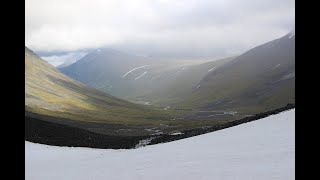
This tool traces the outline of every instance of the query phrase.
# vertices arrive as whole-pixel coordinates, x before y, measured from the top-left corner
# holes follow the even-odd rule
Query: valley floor
[[[251,179],[260,180],[279,179],[283,180],[288,179],[295,179],[295,108],[287,111],[258,120],[233,127],[198,136],[167,143],[152,145],[136,149],[122,150],[114,150],[83,148],[57,147],[25,142],[25,175],[27,180],[68,179],[75,179],[79,180],[90,179],[119,179],[123,180],[128,179],[181,179],[186,180],[203,179],[240,179],[247,180]]]

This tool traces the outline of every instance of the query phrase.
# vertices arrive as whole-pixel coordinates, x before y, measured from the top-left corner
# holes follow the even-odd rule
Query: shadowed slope
[[[199,88],[196,88],[189,98],[180,103],[186,107],[195,107],[208,110],[217,110],[221,109],[226,110],[233,110],[244,113],[257,113],[281,107],[288,103],[295,103],[295,36],[290,33],[285,36],[254,48],[239,56],[233,60],[216,69],[203,78],[199,83]]]

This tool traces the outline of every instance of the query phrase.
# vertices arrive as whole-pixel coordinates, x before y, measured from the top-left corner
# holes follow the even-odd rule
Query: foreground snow
[[[115,179],[144,179],[148,180],[161,179],[180,179],[184,180],[205,179],[217,179],[221,180],[228,179],[258,180],[263,179],[269,180],[274,179],[284,180],[289,179],[295,179],[294,173],[295,169],[294,164],[295,158],[295,137],[294,133],[295,125],[295,109],[285,112],[256,121],[199,136],[168,143],[149,146],[131,150],[110,150],[83,148],[78,148],[58,147],[36,144],[28,142],[25,143],[26,148],[25,152],[26,158],[26,180],[67,179],[75,179],[79,180],[90,179],[106,179],[110,180]]]

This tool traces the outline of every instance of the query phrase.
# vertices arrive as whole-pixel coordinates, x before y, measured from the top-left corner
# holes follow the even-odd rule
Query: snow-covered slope
[[[259,120],[203,135],[163,144],[159,144],[131,150],[110,150],[82,148],[56,147],[25,142],[26,149],[25,153],[26,157],[26,179],[38,180],[55,179],[75,179],[79,180],[90,179],[119,179],[123,180],[144,179],[148,180],[153,179],[181,179],[186,180],[203,179],[241,179],[246,180],[253,179],[257,180],[266,179],[264,180],[277,179],[282,180],[291,179],[295,179],[295,168],[294,164],[295,160],[295,109],[294,109]]]

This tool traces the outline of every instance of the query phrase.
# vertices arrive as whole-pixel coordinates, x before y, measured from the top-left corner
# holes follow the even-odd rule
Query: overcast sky
[[[168,57],[222,57],[241,53],[253,47],[282,36],[294,29],[295,7],[294,0],[26,0],[26,9],[25,40],[26,46],[46,57],[54,56],[55,65],[60,64],[73,58],[79,58],[86,49],[98,48],[104,46],[140,55],[148,55]]]

